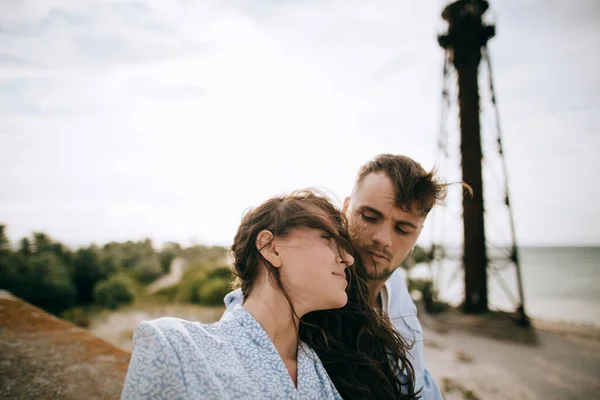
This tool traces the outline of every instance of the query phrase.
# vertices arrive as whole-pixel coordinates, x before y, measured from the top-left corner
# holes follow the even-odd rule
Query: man
[[[418,319],[416,306],[409,294],[402,272],[398,267],[408,256],[415,246],[427,215],[433,206],[445,197],[446,185],[440,182],[433,172],[427,173],[420,164],[405,156],[383,154],[364,164],[359,171],[351,196],[345,199],[344,212],[352,229],[357,233],[357,247],[367,271],[372,295],[376,298],[398,332],[407,340],[414,343],[409,355],[415,371],[415,389],[422,388],[421,397],[426,400],[443,398],[435,382],[424,366],[423,343],[423,331]]]
[[[411,252],[415,246],[427,215],[433,206],[440,202],[445,196],[446,186],[437,179],[434,172],[426,172],[420,164],[408,157],[397,155],[383,154],[366,163],[360,169],[351,195],[345,199],[343,209],[352,230],[356,233],[357,247],[367,272],[372,295],[388,316],[398,332],[414,346],[408,352],[415,371],[415,390],[422,389],[420,393],[422,400],[441,400],[442,396],[434,380],[424,366],[423,347],[423,331],[417,317],[417,308],[409,294],[402,272],[398,268]],[[242,301],[241,291],[233,291],[224,298],[228,308]]]

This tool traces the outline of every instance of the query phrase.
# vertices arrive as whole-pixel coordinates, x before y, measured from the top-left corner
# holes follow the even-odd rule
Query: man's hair
[[[366,176],[372,173],[383,172],[391,179],[395,189],[395,205],[400,208],[406,211],[411,211],[413,204],[426,216],[435,204],[439,204],[445,199],[447,191],[447,184],[438,177],[435,169],[428,172],[416,161],[406,156],[389,154],[380,154],[362,166],[357,175],[355,187],[358,187]]]

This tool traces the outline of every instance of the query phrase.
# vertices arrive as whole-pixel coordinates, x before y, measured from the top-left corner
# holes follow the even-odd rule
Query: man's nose
[[[381,246],[383,247],[387,247],[391,246],[392,235],[391,234],[387,228],[381,227],[381,228],[374,231],[373,233],[372,240],[377,243]]]

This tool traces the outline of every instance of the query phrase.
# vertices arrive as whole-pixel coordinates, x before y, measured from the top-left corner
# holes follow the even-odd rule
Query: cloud
[[[402,153],[415,157],[427,167],[433,166],[439,126],[442,54],[434,36],[444,27],[439,16],[443,2],[378,1],[374,3],[355,1],[207,2],[48,1],[11,3],[0,6],[0,132],[0,215],[14,238],[39,229],[72,243],[151,236],[158,240],[195,238],[210,243],[229,243],[244,209],[272,195],[307,186],[327,187],[340,199],[349,192],[355,172],[364,161],[380,152]],[[594,189],[588,184],[599,164],[592,151],[597,141],[600,83],[596,73],[600,58],[591,48],[600,42],[598,8],[594,2],[579,1],[576,7],[557,2],[548,3],[507,1],[495,5],[499,35],[490,42],[519,238],[528,243],[599,243],[600,233],[588,217]],[[563,210],[556,229],[547,228],[557,209]],[[566,229],[572,219],[582,220],[579,230]],[[548,199],[549,186],[555,194]],[[572,192],[583,194],[573,200]]]

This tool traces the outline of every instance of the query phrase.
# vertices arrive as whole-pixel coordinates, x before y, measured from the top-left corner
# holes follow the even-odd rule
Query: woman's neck
[[[270,287],[266,288],[255,287],[253,291],[244,302],[243,307],[256,319],[266,332],[284,361],[296,360],[297,356],[298,340],[298,323],[297,318],[292,317],[291,309],[287,300],[284,295],[280,291]]]

